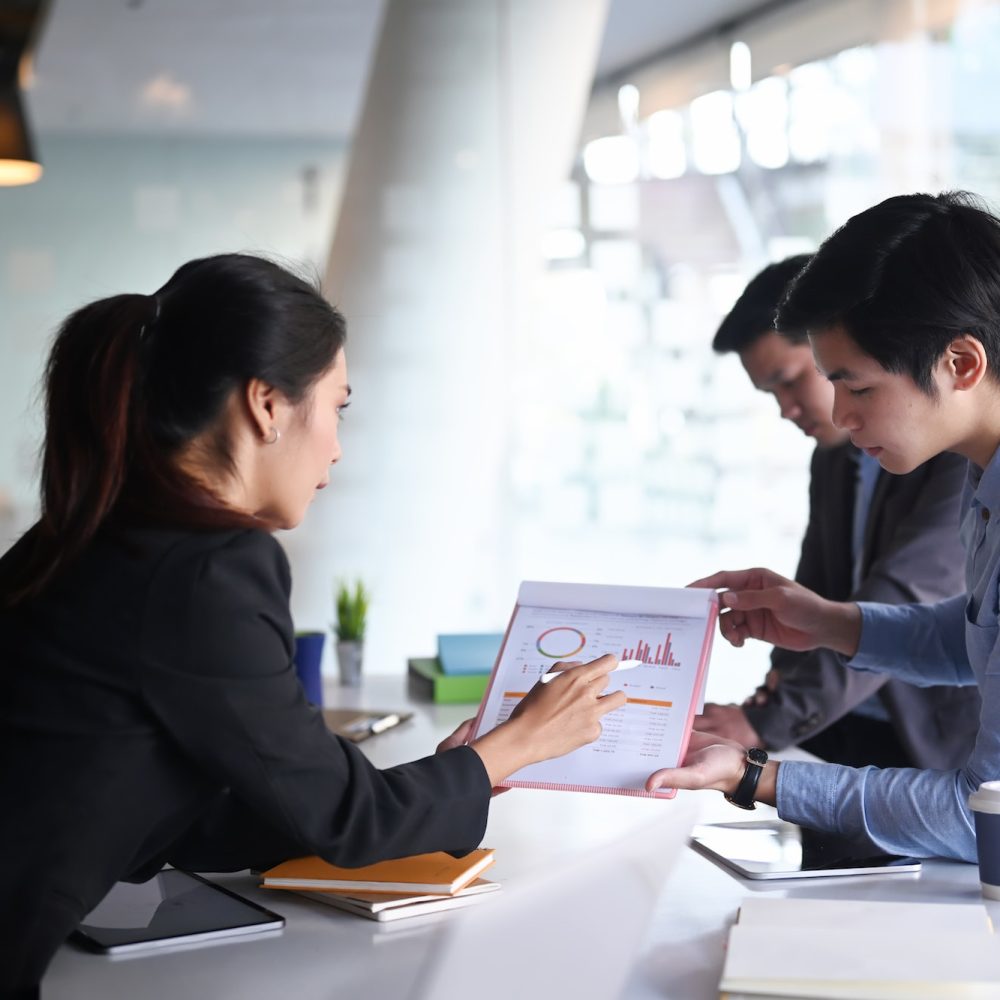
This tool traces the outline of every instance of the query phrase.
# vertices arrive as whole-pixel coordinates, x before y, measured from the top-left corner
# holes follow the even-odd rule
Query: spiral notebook
[[[686,751],[694,717],[703,707],[705,686],[718,608],[717,594],[711,590],[529,582],[521,583],[515,607],[474,725],[472,738],[485,734],[507,719],[526,694],[557,661],[588,661],[608,653],[642,662],[637,668],[610,674],[607,691],[623,690],[628,698],[626,705],[604,717],[599,740],[562,757],[525,767],[500,784],[505,787],[526,787],[663,798],[675,796],[673,788],[646,792],[643,785],[650,772],[679,764]]]

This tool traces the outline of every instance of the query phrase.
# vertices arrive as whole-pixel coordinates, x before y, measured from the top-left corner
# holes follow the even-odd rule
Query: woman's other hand
[[[436,752],[441,753],[465,745],[468,741],[475,719],[471,718],[464,721],[458,726],[454,732],[443,740],[437,745]]]

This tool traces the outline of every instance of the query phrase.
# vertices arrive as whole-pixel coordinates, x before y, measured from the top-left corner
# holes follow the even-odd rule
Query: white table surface
[[[282,913],[288,924],[278,936],[120,960],[89,954],[67,944],[59,951],[43,983],[43,1000],[89,1000],[99,998],[200,998],[252,1000],[280,997],[308,1000],[348,997],[370,1000],[406,997],[441,920],[461,919],[462,910],[380,925],[292,895],[258,889],[254,878],[247,874],[214,876],[217,881]],[[717,997],[726,936],[742,898],[750,893],[935,902],[979,902],[978,870],[973,866],[941,861],[925,862],[922,873],[752,883],[732,876],[687,848],[666,884],[624,996],[632,1000],[706,1000]],[[497,862],[489,875],[508,885],[570,852],[609,840],[632,826],[661,816],[669,823],[671,802],[577,793],[515,790],[493,800],[485,845],[497,848]],[[327,705],[414,709],[415,718],[362,744],[375,765],[384,767],[431,753],[438,741],[472,713],[471,707],[410,704],[402,677],[370,677],[359,690],[327,686]],[[755,820],[774,813],[765,806],[746,814],[727,805],[717,792],[689,793],[702,801],[701,821]],[[995,924],[1000,924],[1000,903],[986,903]]]

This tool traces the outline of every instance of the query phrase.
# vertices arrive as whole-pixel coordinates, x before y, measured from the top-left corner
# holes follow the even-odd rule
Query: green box
[[[491,673],[452,675],[444,675],[437,658],[412,658],[407,660],[408,666],[408,687],[410,696],[417,700],[432,701],[439,704],[479,704],[484,696]]]

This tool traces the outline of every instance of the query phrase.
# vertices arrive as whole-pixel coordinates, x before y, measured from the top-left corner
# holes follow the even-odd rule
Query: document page
[[[623,690],[629,698],[625,706],[603,717],[603,733],[597,741],[563,757],[529,766],[515,773],[505,784],[646,795],[642,785],[653,770],[677,765],[686,749],[693,718],[700,706],[717,609],[716,593],[704,590],[545,584],[523,584],[476,726],[478,736],[506,720],[535,683],[559,661],[589,661],[607,653],[643,662],[639,667],[610,673],[607,691]],[[673,790],[660,790],[659,797],[674,795]]]

